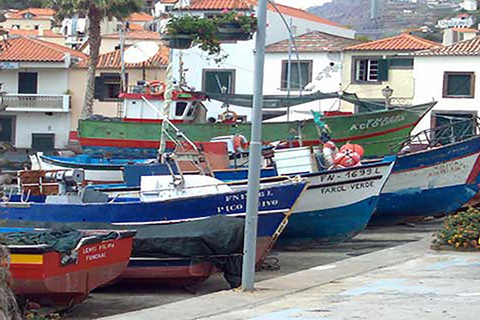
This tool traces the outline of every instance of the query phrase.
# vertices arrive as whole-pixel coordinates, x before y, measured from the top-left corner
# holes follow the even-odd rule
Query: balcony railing
[[[70,97],[67,95],[57,95],[35,94],[7,94],[2,97],[3,103],[3,108],[7,111],[16,112],[14,111],[27,112],[69,112],[70,106]]]

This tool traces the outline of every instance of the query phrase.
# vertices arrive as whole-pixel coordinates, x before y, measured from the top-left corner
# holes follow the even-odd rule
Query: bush
[[[435,244],[453,247],[454,248],[473,248],[477,249],[480,248],[478,241],[480,230],[480,210],[474,208],[470,208],[465,211],[461,211],[453,215],[447,217],[444,223],[443,229],[439,231],[436,236]]]

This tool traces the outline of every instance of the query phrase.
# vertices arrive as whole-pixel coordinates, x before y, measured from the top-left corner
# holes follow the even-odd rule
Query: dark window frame
[[[202,69],[202,91],[206,93],[206,77],[208,72],[230,72],[232,78],[231,89],[226,91],[228,92],[227,93],[233,94],[235,93],[236,81],[236,69]]]
[[[413,58],[399,57],[387,57],[389,69],[402,70],[413,70],[414,68],[414,60]],[[406,60],[411,60],[412,64],[407,66],[408,65],[394,65],[393,62],[395,60],[403,60],[408,61]]]
[[[99,101],[106,102],[117,102],[122,100],[121,98],[117,97],[110,97],[108,94],[108,86],[117,85],[118,85],[119,89],[119,95],[122,91],[122,87],[121,89],[122,84],[121,73],[108,72],[106,73],[101,73],[98,77],[103,79],[103,89],[104,91],[102,95],[102,98],[98,99]],[[118,84],[117,82],[113,83],[108,83],[105,79],[112,78],[117,78],[117,76],[119,80]],[[127,85],[128,83],[128,73],[125,73],[125,78]]]
[[[451,71],[446,71],[445,70],[443,80],[442,97],[445,98],[468,99],[471,99],[475,97],[475,72]],[[466,75],[470,76],[470,94],[468,95],[449,95],[448,92],[448,76],[450,76],[451,75]]]
[[[298,63],[302,64],[303,63],[309,64],[308,65],[308,76],[306,82],[302,87],[300,83],[299,88],[293,87],[291,85],[290,91],[303,91],[303,88],[312,81],[313,69],[313,60],[293,60],[290,62],[293,70],[293,65],[298,66]],[[287,91],[287,82],[286,77],[288,77],[287,71],[288,61],[289,60],[282,60],[281,78],[280,81],[280,90],[285,91]]]

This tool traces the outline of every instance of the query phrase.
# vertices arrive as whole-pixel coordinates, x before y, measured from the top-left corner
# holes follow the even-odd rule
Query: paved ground
[[[301,248],[275,249],[268,261],[271,268],[256,273],[256,281],[262,281],[277,278],[303,270],[308,270],[313,268],[351,258],[384,249],[419,240],[439,229],[441,219],[412,225],[405,225],[389,227],[370,228],[350,241],[339,245],[311,248]],[[92,319],[137,310],[179,302],[204,295],[209,293],[227,290],[228,286],[220,275],[216,275],[197,287],[189,289],[196,291],[188,291],[184,289],[160,288],[153,286],[130,287],[119,285],[101,289],[91,294],[88,300],[77,306],[67,315],[67,319]],[[117,319],[129,319],[121,316]],[[144,318],[146,319],[159,319],[158,318]],[[174,320],[178,317],[169,317]]]
[[[299,320],[382,319],[416,320],[421,319],[477,319],[480,312],[480,254],[476,252],[464,253],[450,251],[436,252],[429,249],[431,238],[427,236],[422,240],[321,266],[281,277],[260,282],[256,286],[257,290],[252,293],[231,290],[220,292],[141,311],[106,318],[102,320],[112,320],[127,319],[131,320],[164,319],[199,319],[218,320],[222,319],[237,320],[243,319],[260,320]]]

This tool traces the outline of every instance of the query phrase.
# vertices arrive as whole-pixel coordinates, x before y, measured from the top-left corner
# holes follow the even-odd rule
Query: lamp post
[[[389,109],[390,105],[390,100],[394,90],[392,89],[388,86],[386,86],[386,87],[382,89],[382,94],[385,98],[385,108],[388,109]]]

